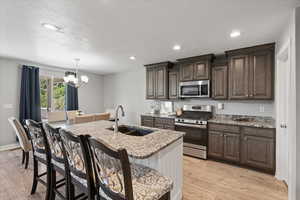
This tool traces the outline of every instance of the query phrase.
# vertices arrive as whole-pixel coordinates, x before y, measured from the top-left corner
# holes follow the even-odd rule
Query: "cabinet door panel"
[[[186,63],[188,64],[181,64],[180,69],[180,80],[183,81],[189,81],[193,80],[193,71],[194,65],[190,63]]]
[[[209,131],[209,140],[208,153],[210,156],[219,158],[223,158],[224,144],[223,137],[223,133],[219,132],[211,131]]]
[[[273,60],[273,55],[272,51],[260,51],[254,53],[250,55],[250,75],[249,86],[250,98],[259,99],[271,99],[273,91],[272,90],[272,78],[273,70],[272,72]]]
[[[243,163],[253,167],[257,167],[257,168],[273,170],[274,168],[274,156],[275,152],[274,145],[274,140],[269,138],[258,137],[254,136],[244,136],[243,145]]]
[[[210,78],[209,73],[210,75],[209,71],[209,65],[207,61],[201,61],[203,62],[198,62],[194,64],[193,80],[206,80]]]
[[[149,99],[155,99],[155,89],[156,77],[156,73],[154,68],[147,68],[146,73],[146,98]]]
[[[226,133],[224,133],[224,158],[227,160],[239,162],[240,160],[240,135],[236,134]]]
[[[172,99],[177,99],[179,95],[178,94],[179,90],[178,92],[179,83],[178,76],[178,72],[170,72],[169,75],[169,98]]]
[[[232,99],[244,99],[248,98],[248,81],[249,69],[248,56],[246,55],[238,55],[240,56],[236,56],[230,57],[229,74],[229,98]]]
[[[153,117],[145,116],[141,116],[141,125],[144,126],[150,127],[154,127],[154,118]]]
[[[228,85],[227,86],[228,81],[227,66],[219,66],[217,67],[213,67],[212,72],[212,93],[213,93],[212,97],[215,99],[227,99],[227,95]]]
[[[156,95],[155,95],[157,99],[166,99],[168,98],[167,94],[168,96],[167,90],[168,92],[167,84],[166,80],[167,82],[166,75],[167,71],[165,67],[160,67],[156,68]]]

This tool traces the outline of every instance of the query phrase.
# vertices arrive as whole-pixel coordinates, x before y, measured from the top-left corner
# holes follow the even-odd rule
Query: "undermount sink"
[[[124,125],[120,125],[118,128],[118,132],[120,132],[120,133],[132,136],[144,136],[152,133],[153,132],[155,131],[148,129],[147,129],[131,126]],[[112,127],[108,128],[107,129],[107,130],[114,131],[114,128]]]

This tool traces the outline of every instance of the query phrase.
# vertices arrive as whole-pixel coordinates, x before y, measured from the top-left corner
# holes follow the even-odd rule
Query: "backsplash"
[[[257,116],[262,116],[271,117],[275,118],[275,106],[274,101],[220,101],[210,100],[200,99],[189,99],[191,100],[187,100],[173,101],[174,112],[177,108],[181,108],[181,107],[186,104],[197,105],[213,105],[214,109],[213,110],[214,114],[238,115]],[[223,104],[223,109],[218,109],[218,105],[219,103]],[[165,104],[171,101],[161,101],[160,104]]]

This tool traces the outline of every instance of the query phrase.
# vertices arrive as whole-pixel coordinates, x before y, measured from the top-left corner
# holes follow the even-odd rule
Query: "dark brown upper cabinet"
[[[211,63],[213,56],[213,54],[209,54],[205,55],[180,59],[177,60],[180,66],[179,68],[180,74],[180,81],[187,81],[202,80],[206,80],[210,79],[211,69]]]
[[[228,51],[226,53],[228,57],[229,63],[229,77],[229,99],[273,99],[273,92],[274,60],[274,55],[275,43],[271,43],[252,47],[234,50]]]
[[[274,64],[273,62],[274,60],[273,54],[274,55],[272,50],[263,50],[265,51],[260,51],[250,54],[250,77],[249,92],[250,98],[261,99],[271,99],[273,94],[273,87],[272,89],[273,79],[272,81]]]
[[[238,56],[234,56],[230,57],[229,68],[229,98],[232,99],[248,99],[249,93],[248,88],[249,80],[248,82],[249,75],[249,71],[248,56],[246,55],[236,55]]]
[[[156,69],[154,68],[150,68],[150,67],[146,69],[146,98],[149,99],[155,99],[156,97],[155,90],[156,80],[155,76],[156,78],[155,72],[156,74]]]
[[[213,64],[212,71],[212,98],[214,99],[223,100],[228,98],[228,67],[227,60],[225,56],[220,57],[222,58],[216,58]]]
[[[194,65],[190,63],[183,63],[182,65],[181,63],[180,70],[180,81],[192,81],[193,79]]]
[[[146,99],[168,99],[169,95],[169,77],[168,70],[171,66],[172,68],[172,63],[168,62],[165,62],[161,63],[157,63],[153,64],[145,65],[146,69]]]
[[[176,71],[171,71],[173,72],[169,72],[169,99],[177,99],[179,96],[179,73]]]

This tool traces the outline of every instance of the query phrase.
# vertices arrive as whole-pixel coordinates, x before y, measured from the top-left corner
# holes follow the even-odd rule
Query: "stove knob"
[[[196,124],[199,124],[199,121],[196,121]]]

